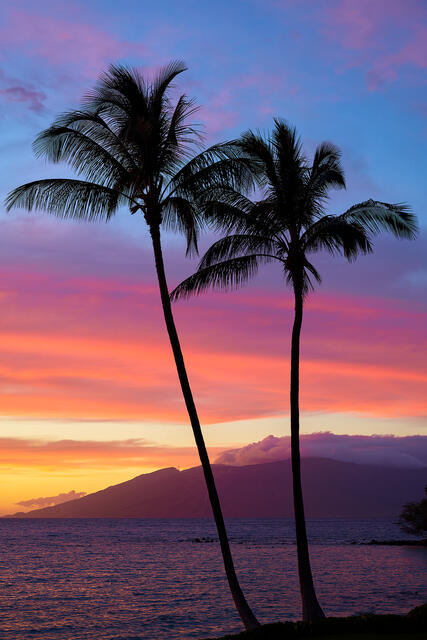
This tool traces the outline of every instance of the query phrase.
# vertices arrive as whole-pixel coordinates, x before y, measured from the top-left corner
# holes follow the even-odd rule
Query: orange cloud
[[[188,467],[199,464],[198,454],[195,447],[175,447],[163,446],[140,439],[133,439],[110,441],[85,441],[69,440],[49,441],[12,438],[0,438],[0,468],[7,469],[12,468],[17,471],[21,469],[37,469],[45,471],[74,471],[80,469],[103,470],[124,467],[141,468],[141,474],[145,468],[157,468],[171,466]],[[212,455],[216,456],[223,451],[225,447],[211,447]]]
[[[57,306],[49,300],[39,300],[33,329],[25,324],[32,307],[24,296],[13,299],[4,291],[6,312],[0,322],[0,357],[1,411],[3,415],[74,418],[140,418],[187,422],[178,383],[157,300],[152,290],[133,292],[120,310],[126,329],[118,332],[120,324],[107,281],[100,284],[95,303],[83,285],[79,293],[79,306],[70,318],[67,296],[58,294]],[[371,306],[371,300],[359,301],[359,315],[349,311],[346,298],[328,300],[317,297],[313,308],[308,304],[303,335],[302,382],[303,408],[308,411],[358,411],[384,415],[425,415],[426,409],[423,390],[427,379],[415,334],[400,333],[392,327],[393,313]],[[176,313],[195,394],[204,421],[215,422],[274,414],[288,410],[287,390],[289,371],[288,345],[291,314],[282,302],[262,300],[262,305],[255,299],[246,303],[250,316],[245,327],[242,311],[224,306],[224,299],[216,300],[221,306],[221,318],[213,316],[203,306],[177,307]],[[141,298],[145,300],[145,318],[131,313]],[[421,322],[420,313],[399,320],[400,325]],[[44,274],[45,286],[55,288],[55,278]],[[11,316],[24,318],[23,326],[12,326]],[[226,320],[223,334],[217,340],[217,332]],[[43,331],[43,319],[54,325]],[[376,331],[375,324],[382,324],[381,335]],[[268,327],[263,327],[267,314],[269,318]]]

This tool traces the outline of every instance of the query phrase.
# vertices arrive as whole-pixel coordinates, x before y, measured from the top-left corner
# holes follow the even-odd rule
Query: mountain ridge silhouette
[[[427,479],[427,467],[417,469],[367,465],[314,457],[302,459],[303,484],[307,517],[384,517],[397,516],[404,503],[419,499]],[[172,466],[146,474],[142,474],[131,479],[77,499],[49,507],[8,515],[3,517],[30,518],[196,518],[212,517],[206,489],[203,482],[202,468],[198,466],[180,471]],[[225,517],[270,517],[293,516],[290,460],[284,460],[243,466],[215,464],[213,468]]]

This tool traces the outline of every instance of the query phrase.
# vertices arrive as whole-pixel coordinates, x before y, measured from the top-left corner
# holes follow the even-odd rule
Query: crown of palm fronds
[[[245,189],[251,187],[253,181],[249,160],[241,157],[232,144],[215,145],[206,150],[199,151],[201,140],[200,126],[190,123],[197,109],[193,100],[182,94],[175,102],[171,99],[170,90],[176,77],[187,69],[182,61],[175,61],[161,69],[150,83],[139,70],[113,64],[95,86],[85,97],[82,108],[59,115],[53,124],[35,139],[34,148],[36,155],[55,163],[64,162],[73,168],[80,179],[58,178],[34,181],[19,187],[10,193],[6,201],[7,209],[21,207],[30,210],[42,210],[62,218],[72,218],[83,220],[109,219],[120,206],[127,206],[132,214],[141,211],[149,224],[159,224],[186,233],[188,250],[197,249],[197,237],[202,224],[203,208],[197,204],[203,192],[214,185],[229,184],[234,188]]]
[[[309,255],[322,249],[334,255],[341,254],[352,261],[360,254],[371,252],[373,236],[383,230],[388,231],[401,238],[414,238],[417,231],[416,219],[407,204],[390,204],[371,200],[355,205],[343,214],[335,216],[326,214],[325,209],[332,188],[346,188],[339,150],[330,143],[323,143],[317,147],[311,165],[307,160],[295,130],[283,121],[276,119],[273,131],[269,137],[250,131],[230,144],[245,162],[263,196],[260,201],[254,202],[238,191],[234,185],[213,187],[206,191],[202,199],[205,214],[216,230],[227,235],[212,245],[200,262],[198,271],[178,286],[171,294],[174,299],[203,291],[210,287],[225,289],[240,286],[256,273],[260,264],[275,261],[281,262],[285,279],[304,294],[314,287],[314,282],[320,282],[320,275],[309,259]]]

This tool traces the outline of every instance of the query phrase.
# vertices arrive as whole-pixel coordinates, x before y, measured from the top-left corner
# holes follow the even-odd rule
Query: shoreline
[[[405,615],[379,614],[366,614],[343,617],[330,617],[311,623],[299,622],[281,622],[263,625],[257,629],[236,634],[230,634],[216,638],[205,638],[200,640],[283,640],[295,638],[305,639],[315,637],[338,640],[348,638],[372,640],[392,638],[398,640],[425,638],[427,629],[427,603],[414,608]]]

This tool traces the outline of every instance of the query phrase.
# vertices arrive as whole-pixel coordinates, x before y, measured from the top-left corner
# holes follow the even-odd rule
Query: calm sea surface
[[[195,538],[215,538],[214,524],[205,520],[115,520],[101,519],[49,520],[4,520],[0,521],[0,636],[1,640],[148,640],[203,638],[242,630],[228,591],[217,542],[194,543]],[[316,519],[308,522],[313,570],[319,599],[328,615],[343,615],[368,611],[402,613],[427,600],[427,549],[418,547],[380,547],[352,545],[352,541],[403,538],[393,521],[383,520]],[[227,522],[238,574],[250,604],[262,622],[300,618],[293,525],[290,519],[232,520]]]

